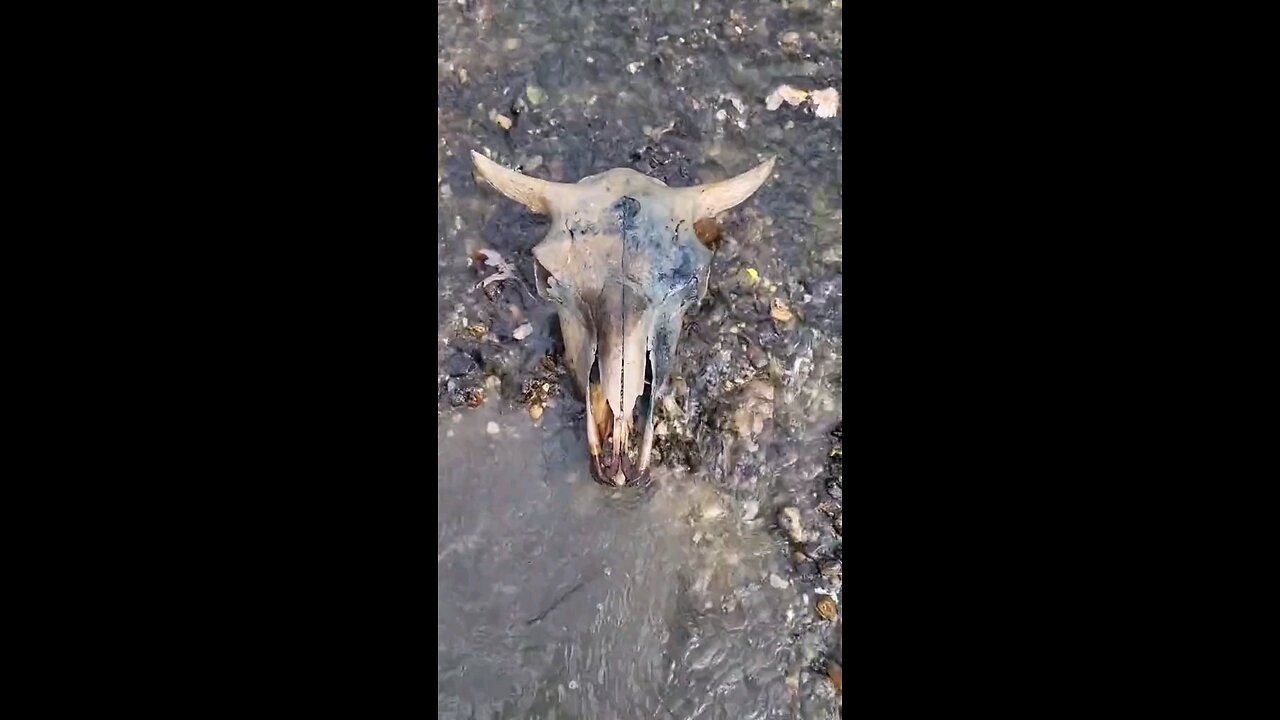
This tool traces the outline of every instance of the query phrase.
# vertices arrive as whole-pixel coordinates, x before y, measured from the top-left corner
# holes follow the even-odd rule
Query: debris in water
[[[515,50],[519,48],[520,44],[520,40],[517,38],[508,38],[505,42],[505,49],[510,50]]]
[[[483,256],[485,265],[497,268],[498,272],[486,278],[479,283],[476,287],[482,287],[494,282],[515,277],[514,271],[511,267],[502,257],[497,251],[490,249],[482,249],[477,251],[477,255]]]
[[[829,621],[835,620],[838,613],[836,603],[827,597],[824,597],[817,602],[816,609],[820,616]]]
[[[646,125],[642,129],[646,136],[655,143],[659,141],[663,135],[674,129],[676,120],[672,120],[665,126],[655,128]]]
[[[508,117],[495,111],[491,111],[490,118],[495,123],[504,130],[510,130],[513,124],[512,120]]]
[[[822,118],[827,118],[834,117],[837,113],[839,106],[839,94],[837,90],[833,88],[828,88],[812,94],[811,101],[815,108],[815,116]]]
[[[527,337],[532,333],[533,329],[531,324],[526,322],[518,327],[513,332],[513,337],[517,340],[522,340]]]
[[[750,284],[752,285],[756,284],[759,280],[759,275],[758,271],[754,268],[747,268],[745,272]]]
[[[491,435],[495,435],[500,432],[500,428],[498,424],[494,421],[489,421],[486,428],[487,433]]]
[[[793,315],[783,300],[779,298],[774,298],[771,304],[770,316],[779,322],[786,323],[792,319]]]
[[[808,91],[800,90],[789,85],[783,84],[772,91],[766,99],[766,108],[771,111],[776,110],[785,102],[787,105],[797,106],[801,105],[808,96]]]

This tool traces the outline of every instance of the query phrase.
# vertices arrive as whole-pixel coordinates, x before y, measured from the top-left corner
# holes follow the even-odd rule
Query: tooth
[[[601,385],[591,385],[589,409],[594,419],[594,426],[596,437],[594,445],[598,451],[602,439],[609,437],[609,430],[612,417],[612,413],[606,400]],[[589,417],[589,426],[591,424]]]

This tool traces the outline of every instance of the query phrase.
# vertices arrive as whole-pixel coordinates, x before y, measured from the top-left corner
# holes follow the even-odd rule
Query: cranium
[[[630,169],[613,169],[569,184],[540,180],[506,168],[472,151],[477,173],[500,193],[551,219],[548,235],[533,249],[538,295],[554,303],[564,338],[566,366],[587,403],[586,427],[593,477],[603,484],[647,484],[653,439],[655,402],[669,393],[669,378],[685,312],[707,293],[712,250],[700,240],[694,226],[742,203],[766,181],[775,161],[771,158],[748,172],[724,181],[677,189]]]

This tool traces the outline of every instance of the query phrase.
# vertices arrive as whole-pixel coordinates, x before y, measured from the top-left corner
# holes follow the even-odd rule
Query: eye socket
[[[541,297],[563,303],[563,300],[556,291],[560,284],[548,270],[535,257],[534,264],[535,287],[538,293]]]

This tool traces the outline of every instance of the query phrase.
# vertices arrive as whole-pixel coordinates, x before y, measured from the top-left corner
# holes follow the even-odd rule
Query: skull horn
[[[495,189],[505,196],[523,205],[533,212],[539,214],[548,214],[550,204],[549,200],[558,191],[562,193],[573,186],[569,184],[552,182],[531,177],[503,167],[480,154],[472,149],[471,153],[477,173]]]
[[[772,171],[776,158],[771,157],[753,169],[732,178],[720,181],[676,190],[692,204],[695,218],[713,217],[738,205],[750,197],[768,178]]]

